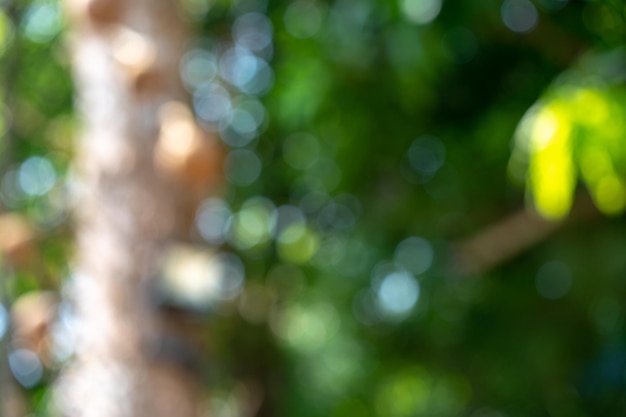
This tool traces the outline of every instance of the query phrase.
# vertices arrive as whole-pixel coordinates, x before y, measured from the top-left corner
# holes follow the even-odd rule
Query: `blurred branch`
[[[488,226],[474,235],[459,241],[453,244],[453,270],[455,274],[463,276],[479,275],[492,269],[517,256],[547,238],[556,231],[573,223],[593,217],[599,214],[588,194],[584,192],[577,195],[573,204],[570,215],[562,221],[552,221],[544,219],[540,215],[528,208],[524,208]]]

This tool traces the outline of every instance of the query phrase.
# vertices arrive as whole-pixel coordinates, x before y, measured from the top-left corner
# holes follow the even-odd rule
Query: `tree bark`
[[[150,295],[153,279],[158,273],[156,261],[170,240],[188,235],[188,218],[198,196],[197,188],[192,189],[156,168],[153,155],[163,128],[162,108],[170,102],[185,102],[186,96],[179,82],[178,67],[185,40],[184,28],[174,0],[67,0],[66,4],[71,24],[70,41],[76,90],[76,103],[84,121],[76,163],[78,198],[76,207],[77,253],[69,290],[77,315],[75,356],[72,363],[59,379],[57,386],[57,403],[63,415],[75,417],[197,416],[200,396],[197,376],[172,355],[163,354],[166,344],[163,320]],[[183,129],[177,132],[184,136],[195,133]]]

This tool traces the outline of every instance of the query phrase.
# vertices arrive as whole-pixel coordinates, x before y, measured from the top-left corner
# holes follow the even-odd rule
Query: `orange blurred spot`
[[[108,25],[113,23],[119,21],[124,3],[120,0],[69,0],[65,2],[69,16],[79,21],[83,20],[87,18],[88,22],[97,25]]]
[[[33,245],[35,235],[31,227],[23,217],[17,214],[5,214],[0,216],[0,252],[14,265],[23,265],[30,261],[35,255],[35,249]]]
[[[185,104],[178,102],[170,102],[161,107],[160,118],[161,123],[159,137],[155,150],[154,159],[157,169],[195,189],[203,190],[217,184],[221,177],[223,154],[219,141],[214,135],[210,135],[197,126],[190,109]]]
[[[156,46],[145,36],[140,33],[123,26],[115,26],[113,31],[112,48],[113,57],[121,67],[125,69],[131,79],[136,80],[141,76],[149,71],[155,62],[157,53]]]
[[[52,292],[47,292],[33,291],[20,296],[14,303],[11,310],[11,318],[13,330],[13,337],[12,342],[14,347],[18,348],[27,349],[37,353],[40,358],[46,365],[50,365],[52,361],[52,340],[50,332],[50,327],[56,316],[56,308],[58,301],[57,295]]]

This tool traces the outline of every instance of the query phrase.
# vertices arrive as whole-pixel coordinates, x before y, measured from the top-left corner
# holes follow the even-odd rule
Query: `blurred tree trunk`
[[[199,388],[197,378],[181,358],[167,351],[173,337],[165,334],[161,313],[150,297],[151,280],[158,274],[156,265],[162,250],[171,239],[184,237],[189,229],[187,221],[198,195],[155,168],[153,155],[163,129],[162,109],[166,103],[185,102],[185,94],[179,82],[178,67],[185,40],[184,28],[174,0],[66,0],[66,6],[70,23],[70,42],[75,82],[77,107],[82,116],[83,124],[76,165],[79,194],[76,219],[77,239],[77,254],[70,294],[77,311],[77,341],[74,361],[58,380],[57,391],[62,414],[67,416],[146,417],[196,416],[198,412]],[[177,132],[182,143],[191,132],[184,125]]]

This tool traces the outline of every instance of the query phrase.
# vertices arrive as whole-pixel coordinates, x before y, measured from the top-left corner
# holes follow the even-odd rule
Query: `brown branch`
[[[482,274],[513,258],[547,238],[558,230],[573,223],[597,216],[599,214],[587,193],[579,193],[575,199],[571,213],[566,219],[559,221],[553,221],[547,220],[531,209],[523,208],[485,228],[474,235],[463,239],[453,244],[452,267],[455,275],[469,276]]]

